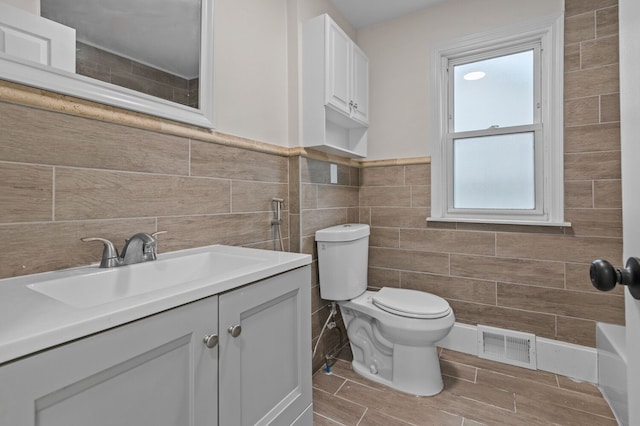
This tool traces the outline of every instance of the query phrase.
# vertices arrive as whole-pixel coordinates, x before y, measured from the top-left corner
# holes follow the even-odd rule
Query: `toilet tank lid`
[[[316,241],[328,242],[351,241],[369,236],[370,232],[369,224],[345,224],[343,225],[339,225],[323,229],[316,231],[315,236]]]

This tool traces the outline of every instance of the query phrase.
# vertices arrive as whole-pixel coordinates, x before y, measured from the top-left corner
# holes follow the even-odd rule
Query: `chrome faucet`
[[[157,256],[157,243],[156,236],[168,231],[159,231],[151,234],[143,233],[136,233],[127,240],[120,256],[112,242],[106,239],[97,237],[90,237],[80,238],[84,242],[101,241],[104,245],[100,268],[109,268],[122,266],[149,261],[156,260]]]

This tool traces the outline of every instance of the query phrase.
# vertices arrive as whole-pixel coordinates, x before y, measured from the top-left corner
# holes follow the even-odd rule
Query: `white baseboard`
[[[597,349],[536,336],[537,353],[537,369],[570,377],[580,381],[585,381],[596,384],[598,383]],[[477,327],[475,326],[456,322],[449,335],[436,344],[440,347],[477,356],[478,352]]]

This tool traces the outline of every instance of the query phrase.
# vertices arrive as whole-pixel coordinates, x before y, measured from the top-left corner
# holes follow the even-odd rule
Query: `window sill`
[[[489,219],[471,218],[451,218],[429,217],[425,220],[428,222],[467,223],[486,224],[509,225],[521,225],[536,226],[559,227],[566,228],[571,227],[571,222],[549,222],[526,220]]]

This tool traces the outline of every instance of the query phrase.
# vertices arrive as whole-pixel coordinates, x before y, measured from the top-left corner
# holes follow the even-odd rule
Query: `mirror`
[[[40,0],[41,18],[5,4],[0,1],[0,41],[4,41],[4,51],[0,51],[0,78],[11,81],[122,108],[209,128],[213,128],[213,101],[212,97],[213,77],[213,0],[89,0],[81,2],[74,0]],[[42,24],[53,25],[54,31],[63,30],[67,41],[57,43],[66,46],[64,54],[57,54],[55,40],[42,49],[23,37],[35,26],[39,32]],[[22,32],[17,38],[14,34],[16,27]],[[68,57],[63,61],[58,60],[62,56]]]

